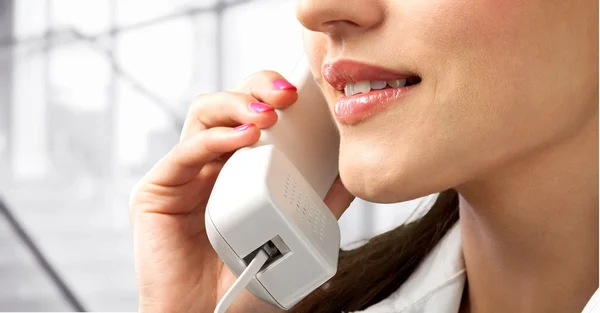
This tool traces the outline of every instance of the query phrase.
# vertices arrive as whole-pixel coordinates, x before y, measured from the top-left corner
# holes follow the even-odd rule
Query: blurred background
[[[288,76],[302,54],[301,27],[294,15],[295,0],[0,0],[0,214],[0,311],[133,311],[137,309],[137,301],[127,203],[132,185],[177,142],[187,108],[195,95],[231,88],[256,71],[270,68]],[[429,199],[421,199],[406,203],[382,205],[356,200],[341,220],[343,245],[355,243],[400,224],[415,213],[419,203]]]

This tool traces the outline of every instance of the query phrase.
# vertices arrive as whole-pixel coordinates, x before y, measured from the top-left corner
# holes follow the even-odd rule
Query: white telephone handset
[[[304,58],[289,81],[298,87],[299,98],[296,103],[286,110],[278,111],[278,122],[271,128],[263,130],[259,142],[254,146],[238,150],[226,163],[219,174],[207,205],[205,222],[209,240],[220,258],[239,279],[224,297],[215,312],[224,312],[244,286],[257,297],[282,309],[289,309],[336,274],[340,239],[340,230],[337,220],[322,201],[338,173],[339,135],[325,101],[309,70]]]

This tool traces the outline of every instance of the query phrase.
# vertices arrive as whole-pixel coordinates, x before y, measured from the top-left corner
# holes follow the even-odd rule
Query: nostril
[[[341,36],[351,30],[360,28],[360,25],[356,23],[349,20],[335,20],[331,21],[328,21],[321,24],[319,31],[327,34],[331,36]]]
[[[328,21],[324,23],[323,22],[323,27],[328,28],[338,28],[344,26],[360,27],[360,25],[352,21],[348,20],[336,20],[332,21]]]
[[[356,30],[362,28],[360,24],[350,20],[339,20],[335,21],[332,21],[324,23],[332,26],[328,26],[339,34],[346,33],[351,30]],[[326,24],[323,26],[327,28]]]

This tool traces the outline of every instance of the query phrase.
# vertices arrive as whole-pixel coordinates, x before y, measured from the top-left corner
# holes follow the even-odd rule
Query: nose
[[[308,29],[317,32],[325,33],[331,36],[344,36],[350,33],[362,32],[376,27],[383,22],[385,15],[385,9],[382,5],[379,0],[298,0],[296,7],[296,15],[298,20]]]

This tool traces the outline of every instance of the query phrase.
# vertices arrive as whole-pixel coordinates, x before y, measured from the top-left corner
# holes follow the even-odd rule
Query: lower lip
[[[348,97],[344,96],[338,100],[335,106],[335,116],[338,122],[345,124],[354,124],[359,122],[378,112],[383,110],[395,102],[405,97],[407,92],[418,84],[405,87],[384,89],[380,90],[373,90],[364,94],[360,94]]]

